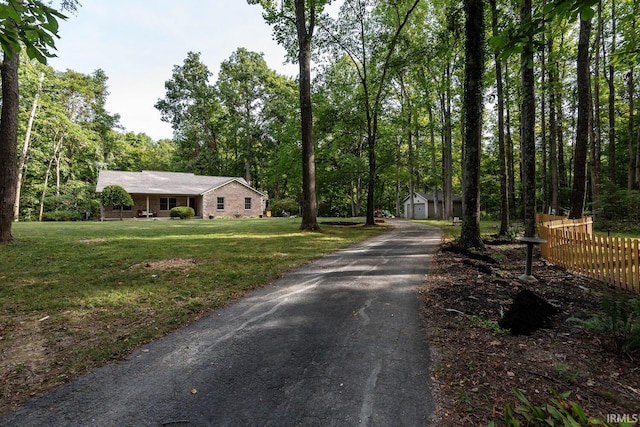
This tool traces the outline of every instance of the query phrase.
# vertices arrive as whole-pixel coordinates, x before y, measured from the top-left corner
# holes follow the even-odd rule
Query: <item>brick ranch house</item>
[[[265,211],[268,198],[265,194],[251,187],[244,178],[207,176],[184,173],[151,171],[133,172],[103,170],[99,172],[96,192],[101,193],[104,188],[110,185],[118,185],[124,188],[132,197],[134,205],[123,209],[122,218],[169,217],[171,208],[178,206],[188,206],[194,209],[196,218],[208,218],[212,216],[226,218],[259,217]],[[101,219],[120,218],[120,208],[104,206],[101,211]]]

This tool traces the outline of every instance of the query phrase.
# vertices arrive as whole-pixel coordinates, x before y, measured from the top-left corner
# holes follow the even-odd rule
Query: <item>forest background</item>
[[[154,105],[174,130],[173,139],[155,141],[147,135],[122,131],[117,112],[105,111],[109,77],[99,69],[88,75],[69,70],[59,71],[22,55],[19,69],[20,105],[18,142],[19,168],[19,197],[14,217],[22,221],[80,219],[83,212],[96,212],[100,209],[94,186],[100,169],[181,171],[212,175],[239,176],[270,196],[272,212],[297,211],[302,197],[301,141],[298,81],[269,69],[262,54],[239,47],[220,67],[220,73],[214,77],[197,52],[189,52],[182,64],[174,65],[165,96]],[[336,18],[319,13],[313,45],[314,58],[312,92],[318,208],[319,216],[360,216],[367,210],[367,184],[374,182],[373,207],[403,216],[402,199],[413,191],[436,192],[445,202],[437,217],[450,218],[453,195],[462,192],[464,138],[465,16],[462,3],[442,0],[408,1],[345,0]],[[586,141],[577,137],[579,96],[577,71],[580,19],[576,13],[558,13],[549,18],[534,20],[532,68],[535,78],[535,198],[538,211],[568,213],[575,179],[585,179],[584,211],[595,216],[599,228],[637,228],[640,220],[640,120],[635,110],[639,91],[635,68],[640,63],[639,34],[636,21],[640,6],[632,0],[605,0],[585,2],[534,2],[533,18],[552,7],[570,3],[588,4],[590,12],[581,16],[592,25],[588,38],[590,118]],[[522,7],[519,1],[491,1],[485,24],[487,45],[483,96],[484,102],[480,186],[481,213],[486,217],[519,220],[523,215],[521,108],[523,97],[520,56],[493,53],[513,32]],[[579,156],[577,142],[583,142],[588,154]],[[295,47],[288,48],[295,59]]]

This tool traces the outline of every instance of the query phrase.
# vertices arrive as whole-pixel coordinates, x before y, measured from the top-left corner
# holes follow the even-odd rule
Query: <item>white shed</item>
[[[411,200],[409,195],[403,200],[404,212],[404,217],[407,218],[421,219],[438,218],[442,216],[443,208],[443,195],[442,191],[427,193],[417,191],[413,193],[413,217],[411,214]],[[453,216],[462,216],[462,201],[461,196],[453,195]]]

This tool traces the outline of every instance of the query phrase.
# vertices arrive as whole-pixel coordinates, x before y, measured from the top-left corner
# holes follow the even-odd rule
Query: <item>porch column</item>
[[[146,214],[147,220],[149,217],[149,210],[150,206],[149,201],[149,197],[147,194],[146,199]]]

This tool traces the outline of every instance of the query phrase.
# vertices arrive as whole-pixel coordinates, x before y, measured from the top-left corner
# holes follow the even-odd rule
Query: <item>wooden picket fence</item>
[[[539,237],[548,241],[540,246],[541,256],[554,264],[575,272],[620,288],[640,292],[640,241],[635,239],[593,235],[593,223],[591,218],[584,218],[572,220],[540,214],[537,218]]]

